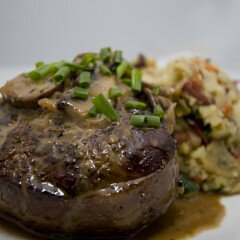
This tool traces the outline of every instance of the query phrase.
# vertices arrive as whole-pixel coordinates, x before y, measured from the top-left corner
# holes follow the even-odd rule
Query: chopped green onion
[[[102,113],[112,121],[117,121],[119,119],[119,115],[118,114],[113,107],[106,97],[102,94],[99,94],[99,95],[92,99],[92,101],[94,105],[98,111],[98,112]]]
[[[117,76],[119,78],[121,78],[123,76],[127,69],[129,65],[127,61],[123,60],[125,61],[122,61],[120,65],[118,66],[116,70]]]
[[[79,87],[75,87],[74,90],[73,96],[76,98],[82,99],[85,100],[88,98],[88,91],[89,90],[85,89]]]
[[[56,83],[61,83],[69,76],[70,72],[70,67],[64,66],[60,68],[56,73],[53,78]]]
[[[132,115],[131,117],[130,124],[135,126],[148,127],[159,127],[160,125],[160,117],[156,116],[148,115]]]
[[[131,117],[130,124],[136,126],[141,126],[141,127],[145,126],[146,116],[144,115],[132,115]]]
[[[158,96],[159,94],[159,86],[158,88],[157,86],[153,88],[152,92],[154,96]]]
[[[80,76],[78,78],[78,82],[80,86],[80,87],[84,88],[88,88],[90,85],[90,83],[91,73],[87,71],[83,71],[85,72],[81,72]]]
[[[164,111],[160,105],[158,103],[154,108],[153,112],[155,116],[157,116],[161,118],[164,116]]]
[[[121,96],[122,96],[122,91],[119,87],[115,86],[116,87],[112,87],[109,89],[109,93],[108,93],[110,98],[115,99]]]
[[[43,65],[35,70],[32,71],[28,73],[27,72],[27,76],[33,80],[41,80],[48,76],[50,74],[56,72],[57,68],[56,64],[54,63],[50,64]]]
[[[66,61],[62,60],[61,61],[54,63],[53,64],[53,71],[54,73],[58,71],[60,68],[64,66],[65,62]]]
[[[147,120],[146,125],[148,127],[159,127],[160,125],[160,117],[156,116],[148,115],[146,115]]]
[[[35,81],[41,80],[41,75],[37,70],[33,70],[33,71],[26,73],[26,76]]]
[[[132,80],[129,78],[124,78],[123,77],[122,82],[128,86],[131,86]]]
[[[88,53],[84,55],[80,63],[80,64],[83,68],[87,68],[88,67],[90,63],[95,63],[96,58],[94,54],[92,53]]]
[[[122,51],[118,50],[117,49],[114,53],[114,59],[113,60],[114,64],[118,65],[119,64],[121,63],[123,59],[122,55]]]
[[[141,72],[137,69],[133,69],[132,72],[132,83],[131,87],[134,92],[141,92],[142,88],[141,76]]]
[[[83,67],[83,66],[79,64],[76,63],[66,62],[65,61],[64,66],[67,66],[74,69],[81,69],[82,71]]]
[[[100,65],[99,68],[99,70],[102,74],[107,76],[111,76],[111,74],[112,74],[110,70],[107,66],[103,65]]]
[[[147,107],[146,103],[138,101],[127,101],[125,104],[125,108],[129,108],[142,110],[146,109],[146,105]]]
[[[94,106],[89,110],[88,115],[90,117],[96,117],[98,114],[98,112],[95,106]]]
[[[109,48],[102,48],[100,52],[100,56],[101,60],[105,63],[108,63],[110,59],[111,55],[111,49]]]
[[[38,68],[44,65],[44,62],[42,61],[38,61],[40,62],[35,63],[36,68]]]

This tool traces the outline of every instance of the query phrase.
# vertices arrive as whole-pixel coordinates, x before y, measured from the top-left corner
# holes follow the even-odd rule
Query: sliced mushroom
[[[92,83],[89,90],[89,94],[93,96],[96,96],[101,93],[106,96],[108,95],[108,92],[111,87],[116,86],[116,82],[114,78],[112,77],[101,77],[97,80],[92,82]]]
[[[49,97],[56,91],[62,88],[62,85],[58,85],[53,82],[48,78],[45,79],[37,82],[30,79],[25,76],[25,74],[21,74],[9,81],[2,87],[0,88],[0,92],[3,96],[4,100],[15,106],[19,107],[28,108],[37,108],[38,106],[38,100],[42,98]]]
[[[152,107],[155,107],[156,105],[156,101],[151,90],[148,88],[144,88],[143,90],[149,101]]]
[[[80,119],[86,118],[89,110],[90,110],[93,105],[91,101],[91,99],[101,93],[107,96],[110,88],[116,85],[115,80],[114,78],[110,77],[102,77],[98,79],[100,80],[93,81],[89,89],[89,96],[87,100],[83,100],[74,98],[73,95],[73,89],[63,92],[56,92],[50,99],[48,98],[44,98],[39,100],[38,103],[42,108],[52,112],[59,111],[64,111],[69,115],[75,118]]]

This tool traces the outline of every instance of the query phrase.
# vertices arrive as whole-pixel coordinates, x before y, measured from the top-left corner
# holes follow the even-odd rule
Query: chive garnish
[[[122,77],[126,71],[129,65],[127,61],[123,60],[125,61],[122,61],[120,65],[117,67],[116,72],[118,78],[122,78]]]
[[[74,69],[78,69],[83,70],[84,69],[82,65],[76,63],[66,62],[65,61],[64,66],[67,66]]]
[[[103,65],[100,65],[99,68],[100,73],[102,73],[102,74],[107,76],[111,76],[112,74],[110,70],[107,66]]]
[[[146,103],[138,101],[127,101],[124,106],[125,106],[125,108],[137,109],[142,110],[146,109],[147,106]]]
[[[90,63],[93,63],[94,64],[96,59],[95,55],[92,53],[88,53],[84,55],[80,63],[80,66],[81,64],[82,68],[86,68],[84,69],[88,68]]]
[[[123,51],[117,50],[114,52],[114,56],[113,63],[117,65],[121,63],[123,61],[122,52]]]
[[[109,89],[109,93],[108,93],[110,98],[115,99],[121,96],[122,96],[122,91],[119,87],[115,86],[116,87],[112,87]]]
[[[98,112],[95,106],[94,106],[89,110],[88,115],[90,117],[96,117],[98,114]]]
[[[37,81],[41,79],[41,74],[36,70],[34,70],[26,74],[26,76],[35,81]]]
[[[76,99],[77,98],[85,100],[88,98],[88,90],[83,88],[77,87],[76,88],[75,86],[73,95]]]
[[[144,115],[132,115],[131,117],[130,124],[134,126],[141,126],[141,127],[145,126],[146,116]]]
[[[43,61],[39,61],[35,63],[36,68],[38,68],[44,65],[44,62]]]
[[[135,92],[141,92],[142,88],[141,76],[141,72],[137,69],[133,69],[132,72],[132,80],[131,89]]]
[[[154,96],[158,96],[159,94],[159,87],[155,86],[152,91],[152,92]]]
[[[122,81],[123,83],[130,87],[132,82],[133,81],[129,78],[123,78]]]
[[[69,76],[70,72],[70,67],[64,66],[60,68],[56,73],[53,78],[56,83],[61,83]]]
[[[57,72],[60,68],[64,66],[65,62],[66,61],[62,60],[53,64],[54,68],[53,66],[53,72]]]
[[[87,71],[83,71],[85,72],[81,72],[80,76],[78,78],[78,82],[80,87],[84,88],[88,88],[90,85],[90,83],[91,73]]]
[[[119,115],[118,114],[113,107],[106,97],[102,94],[100,94],[93,98],[92,101],[94,105],[98,111],[98,112],[102,113],[112,121],[117,121],[119,119]]]
[[[147,119],[146,124],[147,127],[159,127],[160,125],[160,117],[157,116],[147,115],[146,118]]]
[[[155,116],[157,116],[161,118],[164,116],[164,111],[160,105],[158,103],[154,108],[153,112]]]
[[[108,48],[102,48],[100,52],[100,56],[101,60],[105,63],[108,63],[110,59],[111,55],[111,50],[108,46]]]
[[[54,72],[58,69],[55,63],[51,63],[53,64],[49,64],[43,65],[35,70],[32,71],[27,74],[27,76],[33,80],[41,80],[48,76],[50,74]]]
[[[135,126],[146,127],[159,127],[160,125],[160,117],[156,116],[148,115],[132,115],[131,117],[130,124]]]

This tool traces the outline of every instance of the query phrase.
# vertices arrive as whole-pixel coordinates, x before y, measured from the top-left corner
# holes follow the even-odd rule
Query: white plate
[[[205,231],[191,239],[194,240],[226,240],[224,239],[231,240],[239,240],[240,238],[240,195],[222,198],[222,202],[226,208],[226,215],[220,226],[217,228]],[[6,80],[10,79],[20,73],[27,71],[32,68],[28,66],[8,67],[4,67],[0,66],[0,85],[3,85]],[[20,236],[14,232],[10,232],[0,229],[0,240],[22,240],[27,238],[25,236]],[[33,237],[32,239],[37,239]],[[162,60],[161,63],[162,66]]]

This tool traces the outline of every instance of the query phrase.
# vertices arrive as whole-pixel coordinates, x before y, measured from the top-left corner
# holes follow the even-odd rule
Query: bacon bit
[[[222,111],[224,116],[226,117],[230,117],[231,116],[233,112],[233,108],[231,104],[227,103],[225,103],[222,107]]]
[[[182,90],[186,92],[193,97],[196,98],[197,102],[202,105],[208,105],[209,103],[208,99],[204,96],[202,91],[203,91],[202,85],[196,81],[190,78],[187,82],[183,85]]]

